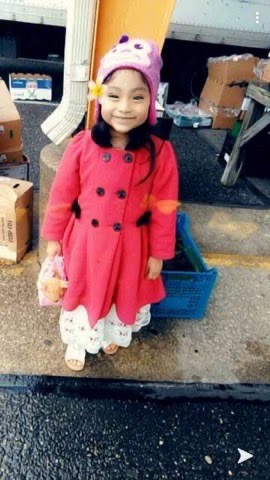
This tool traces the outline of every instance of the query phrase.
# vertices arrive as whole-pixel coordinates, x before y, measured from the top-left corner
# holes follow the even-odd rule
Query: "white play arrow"
[[[253,457],[253,455],[245,451],[238,448],[238,450],[240,454],[240,458],[238,462],[238,464],[239,464]]]

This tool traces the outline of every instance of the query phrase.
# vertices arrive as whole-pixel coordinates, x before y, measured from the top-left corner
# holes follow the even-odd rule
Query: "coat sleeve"
[[[80,173],[79,169],[80,163],[80,159],[82,148],[84,132],[80,132],[71,140],[66,149],[59,164],[55,178],[52,185],[41,231],[41,237],[47,240],[52,240],[61,241],[68,223],[72,215],[71,206],[73,202],[78,196],[80,192]]]
[[[159,154],[156,159],[157,163],[154,175],[151,195],[152,209],[151,207],[152,214],[149,228],[150,256],[163,260],[172,259],[175,255],[176,229],[176,212],[178,204],[178,199],[179,177],[177,164],[175,154],[172,146],[169,141],[165,141]]]

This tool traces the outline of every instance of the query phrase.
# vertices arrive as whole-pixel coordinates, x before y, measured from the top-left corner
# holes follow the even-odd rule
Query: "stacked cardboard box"
[[[13,262],[19,262],[25,253],[29,248],[31,244],[32,218],[33,204],[33,184],[30,182],[13,179],[0,176],[0,259],[9,260]]]
[[[26,181],[29,180],[29,161],[25,155],[23,155],[23,157],[24,163],[20,164],[10,163],[0,163],[0,176],[8,177]]]
[[[23,154],[22,134],[21,119],[4,81],[0,79],[0,175],[28,180],[29,163],[27,159]]]
[[[33,184],[27,181],[23,181],[22,178],[28,179],[28,163],[27,158],[23,155],[22,134],[21,122],[20,117],[4,81],[0,79],[0,259],[9,260],[13,262],[18,262],[30,246],[31,240],[32,211],[33,193]]]
[[[255,69],[256,77],[264,82],[270,83],[270,58],[266,59],[260,59]]]
[[[230,57],[209,58],[208,63],[208,77],[201,94],[199,106],[202,110],[213,115],[213,121],[212,128],[221,128],[228,129],[232,128],[235,121],[238,115],[245,95],[246,89],[245,82],[249,82],[254,76],[254,70],[258,60],[257,58],[249,54],[243,55],[234,55]]]

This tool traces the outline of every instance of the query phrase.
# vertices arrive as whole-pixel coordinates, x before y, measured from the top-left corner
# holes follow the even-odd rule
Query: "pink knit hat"
[[[129,36],[123,35],[120,40],[119,43],[109,50],[101,60],[98,72],[97,77],[100,82],[104,81],[108,75],[118,69],[129,68],[141,72],[146,79],[148,83],[150,91],[151,99],[149,110],[149,115],[148,119],[150,124],[153,125],[156,123],[156,115],[155,104],[160,78],[160,70],[162,66],[162,61],[158,47],[153,41],[147,41],[143,39],[133,39],[129,40]],[[98,102],[96,102],[95,116],[97,121],[99,116],[100,106]]]

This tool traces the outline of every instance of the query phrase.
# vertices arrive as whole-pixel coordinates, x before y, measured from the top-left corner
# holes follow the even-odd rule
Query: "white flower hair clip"
[[[98,100],[99,104],[100,102],[101,104],[104,97],[107,90],[107,85],[103,84],[102,83],[98,78],[96,81],[96,82],[92,80],[88,82],[89,92],[87,98],[89,102],[93,100]]]

